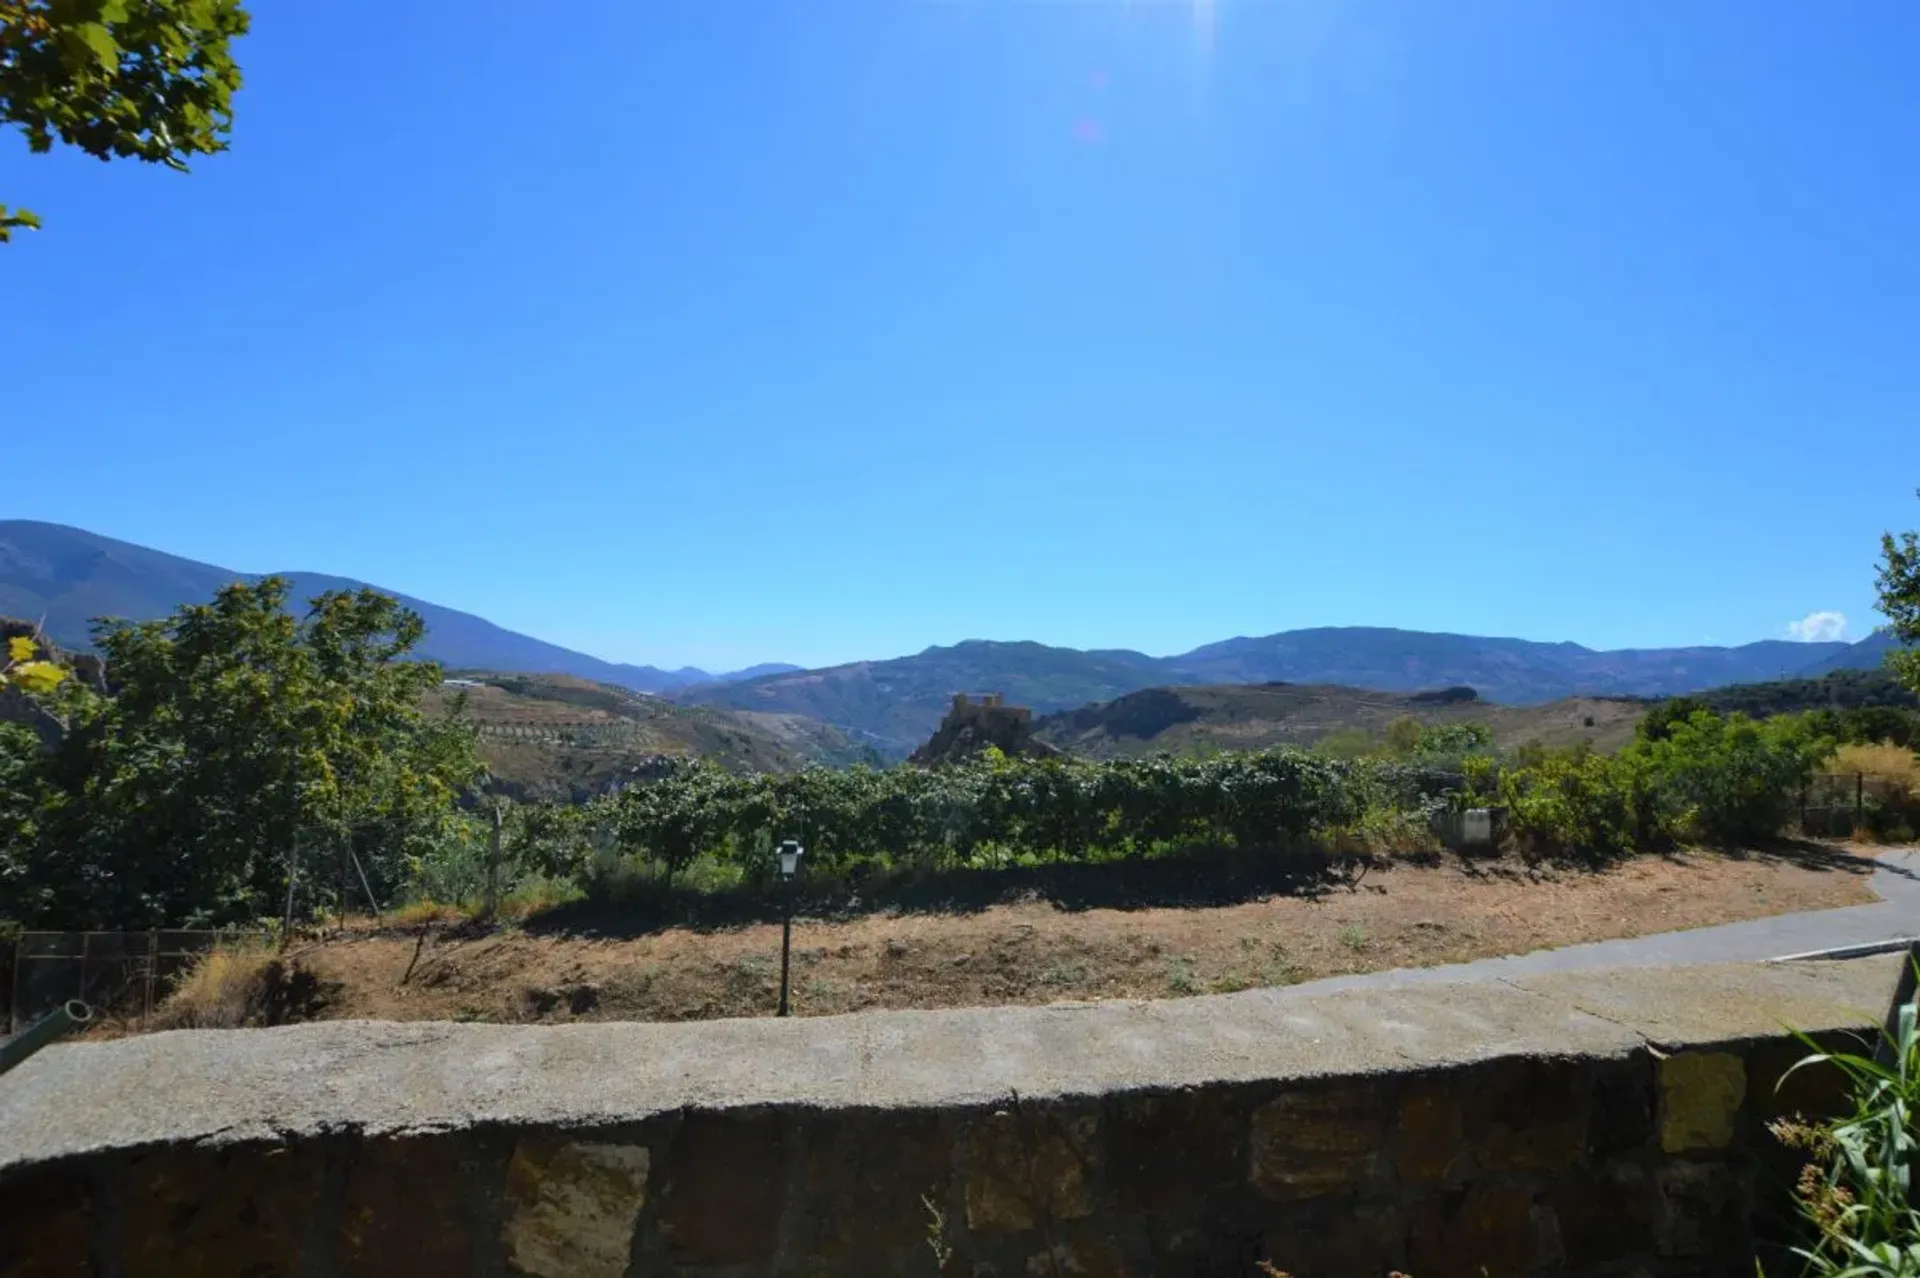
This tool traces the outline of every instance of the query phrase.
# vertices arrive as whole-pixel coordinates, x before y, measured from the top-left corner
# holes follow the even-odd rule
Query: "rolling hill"
[[[1389,693],[1465,685],[1492,702],[1527,706],[1575,696],[1661,696],[1827,671],[1880,666],[1888,640],[1878,635],[1856,644],[1765,641],[1742,646],[1602,651],[1571,644],[1369,627],[1327,627],[1229,639],[1165,658],[1127,650],[1078,650],[1028,642],[968,641],[911,655],[808,670],[771,664],[725,675],[609,662],[494,625],[478,616],[402,595],[428,624],[424,653],[451,668],[566,675],[637,691],[666,693],[691,706],[819,720],[887,758],[902,758],[933,732],[955,691],[996,691],[1042,715],[1166,686],[1284,683],[1363,687]],[[56,643],[84,647],[93,615],[155,618],[247,575],[46,522],[0,521],[0,616],[43,618]],[[317,573],[287,572],[299,597],[363,583]]]
[[[91,619],[104,615],[144,621],[167,615],[180,605],[208,601],[218,589],[237,580],[256,580],[268,574],[250,574],[186,559],[70,527],[34,521],[0,520],[0,615],[41,621],[49,637],[60,646],[78,650],[89,646]],[[566,674],[641,691],[656,691],[792,670],[790,666],[758,666],[735,677],[688,668],[673,671],[605,661],[505,629],[476,616],[378,587],[421,614],[428,630],[421,654],[449,667]],[[367,583],[321,573],[294,571],[273,574],[289,578],[294,599],[302,602],[325,590],[356,589]]]
[[[532,675],[504,672],[462,671],[426,695],[425,710],[442,713],[457,699],[463,702],[465,715],[480,727],[480,755],[511,794],[584,797],[603,792],[612,784],[656,757],[701,757],[735,771],[789,772],[812,764],[845,765],[866,757],[844,734],[816,720],[776,714],[746,713],[682,705],[659,697],[565,675]]]
[[[1400,693],[1462,685],[1501,705],[1532,705],[1576,697],[1656,697],[1797,674],[1811,665],[1854,658],[1878,666],[1880,653],[1860,645],[1765,641],[1738,647],[1598,651],[1575,645],[1373,628],[1321,628],[1229,640],[1166,659],[1123,650],[1085,652],[1030,643],[969,641],[900,658],[773,675],[717,687],[683,689],[674,695],[699,704],[810,715],[870,741],[887,757],[902,757],[933,732],[955,691],[995,691],[1043,716],[1153,688],[1196,685],[1310,684]]]
[[[1648,705],[1638,699],[1577,697],[1529,706],[1498,705],[1458,692],[1399,694],[1322,684],[1159,686],[1105,702],[1043,717],[1034,724],[1035,738],[1073,754],[1097,758],[1138,757],[1155,753],[1206,754],[1225,750],[1310,745],[1333,732],[1363,731],[1377,742],[1390,721],[1408,715],[1428,724],[1479,721],[1491,727],[1497,745],[1508,749],[1531,740],[1554,747],[1588,741],[1597,749],[1610,750],[1625,744]]]

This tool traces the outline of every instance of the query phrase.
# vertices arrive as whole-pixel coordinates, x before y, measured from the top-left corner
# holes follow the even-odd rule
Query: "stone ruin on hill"
[[[1041,758],[1057,755],[1060,751],[1032,737],[1032,710],[1004,704],[1000,693],[985,694],[977,703],[965,693],[955,693],[950,709],[933,736],[910,756],[909,762],[922,766],[963,761],[995,746],[1007,756]]]

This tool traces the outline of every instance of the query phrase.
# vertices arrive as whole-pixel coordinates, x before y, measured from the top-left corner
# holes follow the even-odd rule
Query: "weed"
[[[325,991],[311,971],[277,954],[269,944],[255,940],[230,945],[207,952],[182,974],[151,1019],[151,1028],[160,1030],[186,1028],[211,1029],[280,1024],[318,1016],[325,1002]]]
[[[173,989],[154,1014],[154,1028],[236,1028],[248,1023],[251,1011],[257,1003],[268,965],[276,961],[270,948],[259,942],[211,950],[199,958],[177,981]]]
[[[1276,957],[1263,965],[1261,971],[1262,983],[1268,986],[1283,986],[1297,984],[1303,979],[1303,973],[1296,965],[1283,957]]]
[[[927,1243],[935,1258],[937,1270],[944,1271],[954,1252],[947,1238],[947,1224],[946,1215],[936,1205],[931,1193],[922,1194],[922,1202],[928,1216],[926,1235]]]
[[[395,907],[386,917],[387,921],[402,927],[422,926],[433,923],[452,922],[462,918],[463,912],[459,906],[428,898],[423,898]]]
[[[1813,1124],[1794,1119],[1774,1121],[1769,1130],[1784,1144],[1808,1155],[1795,1194],[1799,1213],[1818,1239],[1813,1247],[1799,1251],[1808,1274],[1850,1278],[1910,1278],[1920,1271],[1920,1216],[1908,1199],[1915,1158],[1912,1116],[1920,1102],[1920,1028],[1910,996],[1898,1008],[1892,1033],[1885,1035],[1880,1058],[1821,1050],[1813,1040],[1798,1036],[1811,1052],[1793,1070],[1826,1064],[1837,1067],[1849,1081],[1852,1112],[1835,1122]]]
[[[1348,923],[1342,927],[1339,933],[1339,941],[1350,950],[1357,953],[1364,950],[1369,942],[1365,932],[1358,924]]]
[[[773,961],[764,955],[750,954],[735,960],[730,968],[729,982],[737,986],[760,987],[770,984],[773,979]]]
[[[1088,968],[1084,962],[1073,959],[1055,958],[1046,964],[1039,977],[1040,983],[1048,985],[1062,986],[1077,985],[1088,977]]]
[[[1199,992],[1200,985],[1194,970],[1194,959],[1187,955],[1174,955],[1167,958],[1168,983],[1175,992],[1182,995],[1191,995]]]

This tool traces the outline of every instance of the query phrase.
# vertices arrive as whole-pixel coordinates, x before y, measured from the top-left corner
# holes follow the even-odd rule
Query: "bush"
[[[1804,720],[1790,715],[1759,722],[1738,714],[1726,717],[1699,709],[1682,720],[1668,722],[1661,737],[1642,736],[1618,756],[1622,762],[1646,769],[1649,784],[1659,800],[1661,823],[1681,838],[1725,845],[1762,841],[1779,835],[1795,811],[1798,798],[1834,747],[1831,739],[1814,734]]]
[[[1665,837],[1656,813],[1651,772],[1642,759],[1584,754],[1545,755],[1534,767],[1509,770],[1500,777],[1499,797],[1508,810],[1508,830],[1531,853],[1571,852],[1597,858],[1623,856],[1661,843]]]

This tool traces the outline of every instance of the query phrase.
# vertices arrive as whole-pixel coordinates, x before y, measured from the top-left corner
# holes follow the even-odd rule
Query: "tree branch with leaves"
[[[1898,678],[1909,688],[1920,694],[1920,534],[1908,531],[1900,534],[1888,533],[1882,537],[1882,560],[1876,581],[1879,611],[1888,618],[1892,634],[1901,646],[1888,653],[1887,662]]]
[[[57,141],[100,159],[132,158],[186,172],[188,158],[226,150],[233,98],[242,81],[231,43],[249,30],[250,17],[238,0],[0,0],[0,124],[20,127],[34,153],[47,153]],[[29,210],[0,205],[0,244],[16,229],[39,229],[39,218]]]

